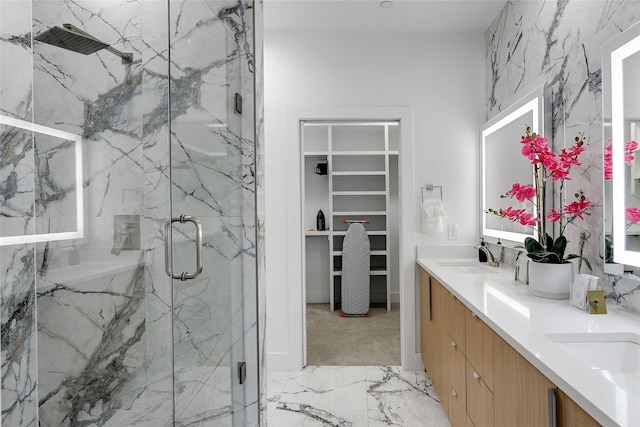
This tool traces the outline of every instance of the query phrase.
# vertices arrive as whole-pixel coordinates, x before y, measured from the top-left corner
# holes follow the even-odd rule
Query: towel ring
[[[435,197],[429,197],[425,198],[425,190],[427,193],[432,192],[436,189],[439,189],[440,193],[440,195],[439,200],[443,201],[443,193],[442,186],[427,185],[421,188],[421,194],[422,202],[423,204],[425,200],[436,200],[439,198]]]

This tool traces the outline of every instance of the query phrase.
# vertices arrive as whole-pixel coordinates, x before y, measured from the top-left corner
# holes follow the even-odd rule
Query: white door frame
[[[414,233],[415,189],[413,167],[413,108],[405,106],[371,107],[322,107],[292,108],[287,110],[287,146],[292,148],[288,156],[288,164],[297,165],[297,176],[302,177],[300,122],[304,120],[361,120],[400,121],[400,139],[398,159],[399,179],[398,183],[399,209],[399,271],[401,354],[401,365],[404,370],[414,371],[421,369],[420,355],[416,350],[416,321],[417,317],[416,300],[415,255]],[[304,232],[300,213],[303,207],[301,180],[291,180],[287,185],[287,241],[290,253],[287,279],[288,287],[289,335],[289,358],[292,370],[301,369],[306,365],[306,314],[305,291],[301,285],[304,281],[302,265]]]

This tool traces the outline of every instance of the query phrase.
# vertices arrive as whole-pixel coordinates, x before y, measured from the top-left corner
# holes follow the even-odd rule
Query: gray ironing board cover
[[[370,244],[368,236],[364,226],[360,223],[352,223],[348,229],[343,242],[341,301],[341,307],[343,312],[347,315],[364,315],[368,313],[370,302]]]

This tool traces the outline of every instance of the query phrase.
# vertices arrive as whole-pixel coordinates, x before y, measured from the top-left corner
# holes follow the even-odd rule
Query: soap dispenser
[[[479,257],[479,262],[487,262],[487,255],[482,249],[478,249],[479,253],[478,255]],[[481,239],[480,246],[485,246],[484,238],[481,237]]]

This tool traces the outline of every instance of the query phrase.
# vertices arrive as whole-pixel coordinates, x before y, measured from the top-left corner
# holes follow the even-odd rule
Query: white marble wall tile
[[[583,164],[572,169],[571,180],[567,186],[569,196],[581,189],[594,205],[589,216],[566,229],[570,253],[579,253],[588,258],[594,269],[592,273],[602,277],[603,240],[602,159],[603,149],[602,132],[601,53],[602,45],[640,19],[640,3],[633,1],[573,1],[551,2],[547,1],[517,2],[509,1],[485,33],[487,62],[487,113],[489,119],[539,85],[546,85],[552,92],[553,137],[556,148],[573,143],[573,138],[578,134],[584,134],[587,150],[581,157]],[[638,309],[632,298],[616,300],[634,309]],[[609,295],[615,294],[605,278],[601,281]],[[589,272],[583,265],[582,272]]]
[[[0,355],[2,386],[2,421],[5,425],[36,426],[38,409],[37,394],[37,344],[35,274],[35,245],[30,245],[0,246],[0,278],[1,320]],[[2,88],[0,99],[0,114],[23,120],[30,120],[32,116],[31,94],[33,77],[30,47],[31,15],[29,2],[1,2],[0,7],[0,84]],[[0,236],[18,235],[33,230],[34,204],[34,173],[33,146],[30,133],[0,125],[0,182]]]
[[[2,366],[3,422],[18,425],[65,425],[78,421],[103,425],[171,425],[173,374],[172,303],[178,309],[176,321],[177,413],[185,425],[207,422],[242,425],[258,425],[258,334],[256,313],[255,142],[254,113],[253,2],[171,2],[172,31],[167,32],[167,2],[125,1],[33,2],[33,21],[30,2],[2,2],[2,98],[0,113],[29,120],[33,108],[36,123],[83,135],[87,233],[83,240],[38,245],[38,249],[14,247],[2,250],[3,304]],[[74,224],[72,174],[57,175],[50,170],[68,170],[66,148],[39,146],[39,163],[27,136],[17,135],[12,146],[3,146],[4,158],[25,160],[0,165],[0,190],[4,201],[22,194],[28,195],[19,210],[40,213],[47,231],[64,230]],[[164,222],[172,215],[171,194],[175,207],[203,217],[208,275],[186,292],[164,273]],[[67,21],[135,56],[129,66],[107,51],[85,56],[36,42],[31,50],[31,35]],[[141,214],[141,250],[110,254],[114,241],[113,216],[117,214]],[[202,112],[215,123],[226,123],[229,127],[215,130],[173,127],[174,167],[171,172],[167,111],[169,107],[169,65],[171,65],[172,118],[192,121]],[[238,385],[233,360],[247,360],[250,379],[244,387]],[[36,341],[34,274],[37,268],[40,331]],[[243,115],[234,114],[232,99],[237,91],[245,98]],[[176,268],[190,265],[191,236],[184,241],[190,255],[176,256]],[[83,280],[79,270],[96,271],[97,266],[112,266],[98,277]],[[50,197],[39,205],[31,203],[35,191]],[[40,421],[34,394],[37,382],[40,393]],[[12,186],[11,174],[20,175],[21,187]],[[206,136],[210,146],[198,147],[199,136]],[[41,356],[39,374],[35,364],[36,347]],[[130,268],[122,268],[123,260],[133,258]],[[12,14],[26,19],[6,21]],[[211,149],[226,156],[209,156]]]
[[[37,426],[37,385],[38,371],[37,360],[35,270],[35,249],[32,245],[0,246],[1,292],[2,309],[1,314],[2,327],[1,348],[2,402],[2,421],[4,425]]]

